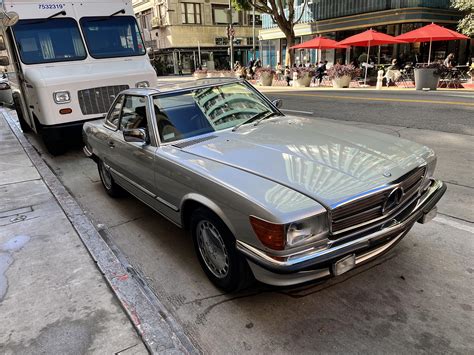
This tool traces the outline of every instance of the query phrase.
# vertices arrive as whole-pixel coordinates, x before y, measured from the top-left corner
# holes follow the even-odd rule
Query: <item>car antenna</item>
[[[112,17],[119,14],[125,14],[125,10],[123,9],[120,10],[115,12],[108,17]]]
[[[66,11],[62,10],[64,11],[61,11],[52,15],[48,17],[48,19],[53,18],[59,15],[66,16]]]

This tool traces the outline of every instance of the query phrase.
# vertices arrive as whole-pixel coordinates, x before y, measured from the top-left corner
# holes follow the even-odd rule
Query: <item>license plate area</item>
[[[355,254],[351,254],[339,260],[332,265],[332,271],[335,276],[341,275],[349,271],[355,267]]]

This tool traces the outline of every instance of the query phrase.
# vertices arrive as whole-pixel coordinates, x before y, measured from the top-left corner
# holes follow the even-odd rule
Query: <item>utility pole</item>
[[[256,58],[256,51],[255,34],[255,29],[256,31],[255,24],[255,6],[252,6],[253,9],[252,14],[252,31],[253,35],[252,39],[253,51],[253,59],[255,62]],[[255,0],[253,0],[253,4],[255,5]]]
[[[230,60],[230,66],[231,70],[234,70],[234,45],[233,41],[234,39],[234,31],[232,22],[232,7],[231,0],[229,0],[229,22],[228,34],[229,40]]]

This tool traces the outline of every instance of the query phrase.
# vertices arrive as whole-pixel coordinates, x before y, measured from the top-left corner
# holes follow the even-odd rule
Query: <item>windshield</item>
[[[13,27],[13,32],[22,62],[26,64],[34,64],[67,61],[82,60],[86,58],[86,53],[76,21],[71,18],[53,18],[51,19],[21,20]]]
[[[123,57],[145,55],[145,49],[143,43],[135,18],[131,16],[116,16],[112,17],[108,16],[106,17],[87,17],[81,18],[80,22],[87,45],[90,55],[95,58],[102,58]]]
[[[231,83],[198,89],[187,92],[154,97],[154,106],[161,142],[165,143],[233,127],[253,117],[265,112],[275,112],[274,108],[262,99],[258,94],[242,83]]]

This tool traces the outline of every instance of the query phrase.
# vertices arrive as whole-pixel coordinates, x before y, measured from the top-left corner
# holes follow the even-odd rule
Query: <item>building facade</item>
[[[319,35],[324,36],[338,41],[370,28],[395,36],[404,33],[433,22],[454,30],[462,14],[450,7],[451,0],[309,0],[306,6],[302,5],[303,0],[297,0],[299,14],[304,11],[301,21],[295,27],[298,44]],[[268,15],[262,15],[262,29],[259,34],[263,64],[274,66],[278,62],[285,63],[286,39],[282,33]],[[375,50],[373,61],[380,61],[381,65],[388,62],[393,58],[398,58],[404,61],[427,62],[429,44],[424,43],[400,44],[399,45],[381,46]],[[296,54],[296,63],[314,62],[327,59],[331,64],[337,61],[347,63],[362,56],[368,49],[360,47],[353,47],[349,49],[329,50],[320,52],[320,59],[316,50],[299,50]],[[458,62],[465,64],[474,53],[472,53],[472,44],[467,41],[433,42],[432,59],[444,59],[448,53],[454,52]]]
[[[133,7],[154,64],[159,74],[178,74],[180,70],[184,73],[190,73],[200,66],[209,70],[229,69],[230,65],[229,40],[227,35],[230,16],[228,10],[228,0],[133,0]],[[252,26],[253,16],[252,12],[238,11],[232,10],[232,21],[235,33],[234,38],[234,60],[244,65],[254,56],[253,51],[254,31]],[[260,14],[255,14],[255,38],[258,38],[258,30],[262,28]],[[255,56],[258,57],[258,44],[256,39],[256,46]]]

